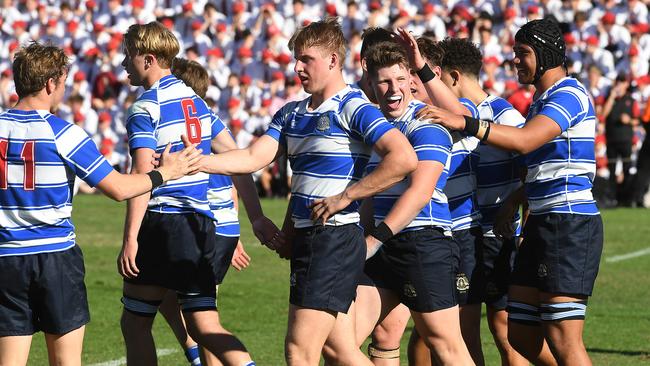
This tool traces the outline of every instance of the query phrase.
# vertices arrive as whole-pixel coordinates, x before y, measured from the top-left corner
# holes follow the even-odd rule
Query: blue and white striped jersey
[[[407,226],[403,231],[418,229],[427,226],[435,226],[443,229],[451,234],[451,218],[446,196],[443,191],[449,172],[451,157],[452,139],[448,130],[442,126],[425,121],[418,120],[415,116],[416,112],[426,104],[415,100],[410,102],[404,114],[398,118],[389,121],[405,135],[415,150],[419,161],[436,161],[444,164],[444,169],[437,182],[430,201]],[[386,190],[377,194],[373,198],[374,219],[378,222],[384,220],[395,203],[404,192],[410,187],[410,177],[407,178]],[[366,168],[367,173],[372,172],[380,163],[381,157],[374,151]]]
[[[519,165],[515,159],[516,154],[497,148],[481,142],[478,147],[479,161],[477,168],[477,199],[481,216],[480,222],[485,236],[494,237],[492,230],[499,209],[511,193],[522,185],[519,170]],[[478,118],[492,121],[497,124],[512,126],[522,128],[526,120],[511,104],[501,97],[490,95],[477,106]],[[514,219],[516,226],[516,232],[519,232],[520,220],[518,211]]]
[[[585,88],[577,79],[566,77],[557,82],[534,101],[530,108],[527,121],[539,114],[547,116],[560,126],[562,133],[536,150],[526,155],[525,159],[528,171],[525,183],[531,214],[556,213],[567,213],[589,215],[599,214],[591,191],[596,169],[594,143],[596,127],[595,111]]]
[[[393,128],[386,120],[377,108],[364,99],[361,93],[347,86],[314,110],[308,110],[309,98],[287,104],[276,113],[266,133],[278,141],[285,149],[293,171],[291,209],[293,222],[296,228],[310,227],[316,225],[310,218],[310,205],[314,199],[328,197],[340,193],[349,185],[361,179],[372,150],[372,146],[388,131]],[[360,202],[354,202],[328,220],[327,225],[341,225],[359,222],[358,206]]]
[[[180,136],[185,135],[202,150],[203,154],[210,154],[211,148],[210,141],[216,134],[211,111],[202,99],[196,95],[194,91],[171,74],[162,78],[142,94],[128,110],[127,127],[130,150],[147,147],[161,153],[168,143],[172,144],[171,151],[183,150],[183,145]],[[153,191],[148,206],[149,211],[164,213],[187,213],[196,212],[213,218],[207,199],[208,174],[200,173],[167,182]]]
[[[475,137],[469,136],[461,139],[453,144],[451,162],[449,172],[449,176],[444,191],[447,196],[452,220],[452,230],[455,231],[467,229],[471,227],[478,226],[480,215],[476,198],[476,171],[479,157],[477,151],[479,140]],[[478,112],[475,105],[468,99],[462,98],[458,100],[471,111],[472,117],[477,118]]]
[[[209,185],[207,195],[210,207],[216,221],[216,231],[217,235],[232,237],[236,237],[240,236],[240,229],[238,217],[238,212],[235,207],[232,195],[233,187],[232,179],[228,176],[222,175],[211,174],[209,180]],[[224,130],[230,132],[222,121],[216,114],[212,114],[213,124],[213,129],[217,135]]]
[[[94,143],[83,129],[42,110],[23,111],[19,110],[8,110],[0,115],[0,256],[24,255],[62,251],[75,246],[74,226],[71,220],[73,189],[75,174],[93,187],[114,170],[99,152]]]

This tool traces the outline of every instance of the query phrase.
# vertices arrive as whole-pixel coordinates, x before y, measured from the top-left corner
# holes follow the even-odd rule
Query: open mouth
[[[387,98],[387,105],[390,109],[395,110],[399,108],[403,99],[403,97],[399,95],[393,95]]]

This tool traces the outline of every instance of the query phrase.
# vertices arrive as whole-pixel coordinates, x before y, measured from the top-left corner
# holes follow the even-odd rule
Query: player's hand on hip
[[[322,199],[318,199],[314,200],[310,207],[312,209],[311,220],[315,222],[319,222],[324,225],[328,219],[351,204],[350,200],[345,196],[345,192]]]
[[[280,244],[276,244],[275,246],[275,250],[277,254],[278,252],[279,257],[283,259],[290,259],[291,257],[293,243],[292,240],[285,240]]]
[[[371,235],[367,235],[365,239],[366,247],[366,260],[367,260],[376,254],[380,248],[380,247],[384,244]]]
[[[247,268],[250,263],[251,259],[244,249],[243,243],[239,240],[236,247],[231,261],[231,265],[237,270],[240,271],[243,269]]]
[[[138,248],[138,241],[126,241],[123,245],[119,255],[117,259],[117,263],[118,269],[119,274],[126,278],[134,278],[138,276],[139,272],[136,263],[136,259]]]
[[[433,106],[425,106],[416,113],[416,117],[420,120],[427,120],[433,123],[439,124],[452,130],[463,130],[465,127],[465,120],[464,116],[453,113],[441,108]]]

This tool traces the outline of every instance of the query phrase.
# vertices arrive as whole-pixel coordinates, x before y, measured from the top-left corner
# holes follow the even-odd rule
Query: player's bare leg
[[[144,316],[128,310],[127,311],[126,306],[122,313],[121,324],[122,333],[125,341],[126,351],[127,365],[142,366],[157,365],[157,359],[154,339],[151,331],[156,312],[157,312],[157,305],[152,308],[149,316]],[[166,294],[168,290],[157,286],[152,286],[136,285],[124,282],[123,291],[125,298],[135,299],[148,302],[160,302]]]
[[[198,344],[188,335],[185,323],[178,304],[178,298],[175,292],[170,290],[165,296],[159,308],[159,312],[163,315],[168,324],[172,330],[179,343],[182,347],[189,362],[192,363],[191,357],[197,357],[199,353],[198,350]],[[208,352],[201,352],[201,358],[207,361],[202,363],[208,366],[221,366],[221,364],[215,356]],[[188,353],[191,350],[196,353]]]
[[[321,351],[329,334],[334,327],[336,320],[336,313],[331,311],[310,309],[290,304],[289,309],[287,334],[285,340],[285,358],[288,366],[315,366],[319,365]]]
[[[419,335],[417,328],[414,327],[412,331],[409,339],[408,348],[407,355],[408,353],[408,362],[409,366],[431,366],[432,364],[431,350],[427,346]]]
[[[584,325],[584,319],[567,319],[560,321],[542,321],[545,336],[549,344],[550,348],[558,363],[564,365],[579,365],[590,366],[592,363],[586,351],[582,336]],[[574,297],[562,296],[555,294],[541,293],[541,300],[542,304],[575,303],[582,301],[586,301],[587,297],[578,298]]]
[[[45,334],[45,339],[47,347],[49,364],[53,366],[81,366],[81,360],[83,341],[85,330],[85,326],[80,327],[65,334]]]
[[[242,342],[221,325],[218,312],[215,310],[209,310],[205,311],[186,311],[182,313],[187,323],[188,334],[202,346],[215,355],[217,355],[222,363],[229,366],[238,366],[245,365],[251,362],[251,358]]]
[[[355,301],[356,310],[355,325],[356,343],[359,348],[372,332],[374,328],[379,321],[382,307],[381,300],[378,289],[373,286],[359,285],[357,288],[357,295]]]
[[[408,307],[400,303],[392,309],[388,315],[376,326],[372,334],[372,344],[376,350],[384,351],[391,353],[388,357],[379,357],[379,353],[375,356],[371,355],[371,360],[375,366],[400,366],[400,359],[399,355],[401,339],[411,314]]]
[[[541,324],[533,325],[524,324],[520,322],[513,321],[513,315],[511,314],[508,320],[508,340],[513,348],[530,362],[536,365],[553,366],[558,365],[545,340]],[[536,288],[520,286],[510,286],[508,296],[509,302],[521,303],[536,307],[539,302],[539,292]]]
[[[15,365],[19,366],[27,364],[29,353],[31,347],[32,335],[27,336],[8,336],[0,337],[0,365]]]
[[[500,354],[502,366],[525,366],[529,365],[528,361],[511,346],[508,341],[507,316],[507,312],[502,309],[496,309],[491,306],[487,306],[487,321],[496,346]]]
[[[441,366],[452,365],[456,366],[463,365],[475,365],[463,340],[460,328],[459,314],[458,305],[450,308],[424,313],[412,312],[412,316],[419,334],[427,345],[434,353],[437,361]]]
[[[354,301],[350,307],[347,313],[337,313],[335,324],[327,339],[323,348],[323,355],[326,361],[327,365],[372,365],[368,358],[364,355],[356,344],[349,340],[355,339],[355,317],[358,310]]]
[[[459,307],[461,330],[464,341],[476,366],[484,366],[484,358],[481,345],[480,329],[481,321],[481,316],[482,304],[468,304],[464,305],[460,305]]]

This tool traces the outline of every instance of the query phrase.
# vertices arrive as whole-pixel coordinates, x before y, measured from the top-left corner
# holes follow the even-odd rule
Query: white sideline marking
[[[626,254],[614,256],[607,258],[606,257],[606,262],[617,262],[642,256],[650,254],[650,247],[638,251]]]
[[[126,358],[124,357],[119,359],[100,363],[96,363],[88,366],[118,366],[125,365],[126,363]],[[177,349],[161,349],[156,352],[158,357],[166,356],[175,353],[179,352],[178,351]]]

